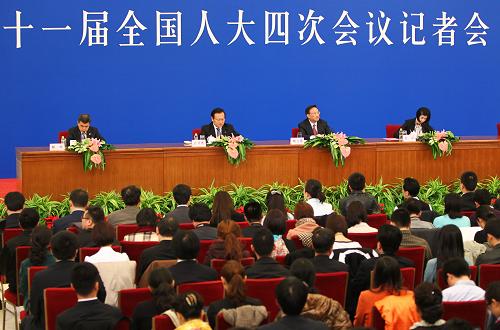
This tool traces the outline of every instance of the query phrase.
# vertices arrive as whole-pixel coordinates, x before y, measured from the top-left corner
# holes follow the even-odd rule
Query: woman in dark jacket
[[[408,135],[412,131],[416,131],[417,135],[421,135],[418,133],[427,133],[435,130],[430,126],[431,113],[429,109],[425,107],[422,107],[417,110],[416,114],[416,118],[409,119],[404,122],[400,129],[407,132]],[[399,138],[399,130],[394,133],[394,138]]]

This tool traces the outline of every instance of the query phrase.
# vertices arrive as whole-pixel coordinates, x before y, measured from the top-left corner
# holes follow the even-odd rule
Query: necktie
[[[81,135],[81,139],[83,140],[87,138],[85,137],[87,137],[85,132],[82,132]]]
[[[312,131],[313,131],[313,135],[317,135],[318,133],[316,126],[316,124],[313,124]]]
[[[221,128],[217,128],[217,137],[216,135],[217,138],[221,136]]]

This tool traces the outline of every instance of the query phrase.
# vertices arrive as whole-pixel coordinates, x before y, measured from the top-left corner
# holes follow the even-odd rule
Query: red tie
[[[313,134],[313,135],[317,135],[318,133],[316,126],[316,124],[313,124],[312,130]]]

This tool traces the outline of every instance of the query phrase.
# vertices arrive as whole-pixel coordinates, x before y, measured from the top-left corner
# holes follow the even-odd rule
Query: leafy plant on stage
[[[419,198],[425,202],[429,203],[432,207],[433,211],[437,212],[439,214],[443,214],[444,210],[444,199],[445,195],[449,193],[449,187],[445,184],[439,179],[430,180],[425,184],[421,188],[419,194]]]
[[[4,199],[2,198],[0,198],[0,219],[5,219],[7,215],[7,208],[5,204],[4,203]]]
[[[239,165],[241,162],[246,160],[246,155],[247,149],[253,148],[254,143],[240,135],[238,136],[223,136],[217,139],[212,140],[209,144],[211,146],[222,147],[225,153],[230,164],[235,165]]]
[[[152,191],[149,191],[141,190],[141,199],[140,197],[141,204],[141,208],[149,208],[153,209],[156,214],[160,214],[164,215],[170,211],[170,207],[167,211],[165,200],[163,196],[154,194]]]
[[[70,214],[70,206],[69,193],[68,193],[64,195],[63,196],[63,200],[59,203],[58,210],[57,212],[59,217],[62,217]]]
[[[285,208],[292,214],[297,203],[303,200],[304,183],[301,180],[299,185],[293,186],[289,186],[275,182],[271,184],[264,185],[258,189],[261,190],[265,193],[265,196],[267,196],[268,192],[273,191],[281,193],[283,197],[285,204]],[[267,210],[267,205],[265,205],[263,210]]]
[[[240,185],[233,184],[230,185],[230,189],[228,192],[232,199],[234,204],[234,208],[238,208],[243,206],[249,202],[254,201],[264,206],[265,204],[265,200],[267,192],[263,190],[258,189],[240,184]]]
[[[104,170],[106,164],[104,155],[103,150],[111,150],[116,149],[111,145],[106,143],[105,141],[93,138],[91,139],[85,139],[72,145],[68,147],[68,150],[82,155],[83,167],[85,171],[89,171],[95,168],[99,168]]]
[[[304,144],[304,148],[310,148],[314,147],[321,148],[325,148],[330,150],[331,155],[336,167],[340,164],[344,166],[345,159],[351,155],[351,149],[350,145],[357,144],[364,144],[365,140],[361,138],[353,136],[347,136],[341,132],[339,133],[332,133],[324,135],[316,135],[316,137],[306,141]]]
[[[478,184],[478,188],[479,187],[483,189],[487,189],[491,194],[493,198],[499,198],[500,196],[500,178],[497,176],[493,177],[491,177]]]
[[[432,131],[427,133],[423,133],[418,139],[420,141],[430,146],[434,158],[435,160],[437,157],[450,156],[453,148],[452,143],[459,141],[459,137],[455,136],[451,131],[444,131]]]
[[[399,205],[402,201],[402,191],[399,187],[383,183],[380,177],[379,183],[372,185],[367,185],[365,189],[366,192],[369,193],[375,197],[380,205],[382,211],[390,216],[397,205]]]
[[[339,184],[340,185],[334,186],[327,186],[323,187],[323,191],[325,195],[326,199],[326,202],[330,203],[333,207],[334,211],[340,214],[340,200],[345,197],[349,195],[348,183],[346,179]]]
[[[126,206],[125,205],[121,197],[117,192],[113,190],[114,191],[108,192],[102,192],[97,194],[94,199],[90,200],[90,204],[101,207],[106,215],[107,215],[117,210],[122,209]]]
[[[461,180],[459,179],[457,179],[453,181],[448,187],[449,192],[458,193],[456,194],[460,194],[462,193],[461,188]]]
[[[25,208],[33,208],[37,211],[39,215],[41,220],[46,218],[59,217],[59,211],[61,202],[51,200],[51,196],[41,196],[35,193],[33,196],[25,201]]]
[[[214,198],[216,193],[224,189],[221,187],[215,187],[214,184],[214,179],[211,184],[208,188],[198,188],[198,193],[197,195],[192,197],[192,202],[195,203],[202,203],[206,204],[209,208],[212,208]]]

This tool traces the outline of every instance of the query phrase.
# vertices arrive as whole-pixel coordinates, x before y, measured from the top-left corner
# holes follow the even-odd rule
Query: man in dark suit
[[[20,192],[14,191],[16,192],[10,192],[5,195],[4,199],[4,203],[6,207],[7,211],[7,218],[0,220],[0,230],[7,228],[19,228],[19,218],[20,214],[24,207],[25,198]]]
[[[29,316],[23,319],[23,329],[45,329],[44,312],[44,291],[46,288],[65,287],[69,287],[71,283],[71,275],[73,268],[78,264],[74,262],[78,247],[76,235],[68,231],[61,231],[53,236],[51,240],[52,253],[58,261],[47,269],[39,272],[35,275],[32,284],[30,293]],[[104,303],[106,296],[106,292],[104,286],[99,276],[99,286],[97,296],[100,301]]]
[[[487,242],[492,248],[484,253],[478,256],[475,263],[478,267],[482,264],[500,264],[500,219],[492,219],[487,222],[484,229],[487,235]]]
[[[65,230],[72,225],[76,223],[80,223],[81,221],[88,203],[89,198],[88,194],[85,190],[81,189],[76,189],[71,192],[69,198],[70,210],[70,214],[59,219],[54,222],[53,233],[56,233],[62,230]]]
[[[328,258],[331,254],[333,249],[334,237],[333,232],[329,229],[320,227],[313,231],[312,241],[315,252],[315,256],[312,262],[314,266],[317,274],[318,273],[345,272],[349,272],[349,266],[336,260]]]
[[[107,329],[114,329],[117,324],[123,317],[121,311],[117,308],[103,303],[98,300],[97,295],[99,288],[99,273],[96,267],[92,263],[84,262],[75,266],[71,273],[71,287],[75,289],[78,299],[78,303],[74,306],[58,315],[56,322],[56,328],[61,330],[66,329],[86,329],[90,330]]]
[[[90,126],[90,114],[80,114],[77,121],[77,126],[70,128],[68,132],[67,144],[68,146],[71,140],[75,140],[79,142],[86,138],[93,138],[101,140],[105,140],[100,134],[97,128]]]
[[[474,200],[474,192],[477,186],[478,180],[477,174],[471,171],[465,171],[461,176],[460,181],[460,188],[462,192],[461,199],[461,211],[476,211],[476,206]]]
[[[257,231],[263,227],[261,223],[262,219],[262,210],[261,205],[257,202],[253,201],[248,203],[244,206],[244,214],[247,220],[251,224],[247,227],[242,229],[242,236],[252,238]]]
[[[268,228],[263,228],[258,230],[253,237],[251,248],[258,260],[251,266],[246,269],[246,273],[249,278],[259,279],[260,278],[268,278],[285,277],[290,275],[289,271],[274,260],[271,256],[274,246],[274,238],[272,233]]]
[[[320,134],[328,134],[332,132],[327,122],[321,119],[320,118],[320,112],[316,105],[311,105],[306,108],[305,113],[307,118],[298,124],[299,131],[303,134],[302,135],[306,140],[313,136]]]
[[[175,280],[176,284],[217,280],[219,277],[215,270],[205,265],[199,264],[196,259],[200,248],[200,242],[197,236],[191,231],[185,231],[179,230],[174,236],[172,243],[173,248],[178,260],[177,264],[169,268],[170,271]]]
[[[212,216],[211,210],[206,204],[202,203],[195,203],[189,207],[189,217],[192,221],[195,228],[193,231],[198,237],[199,240],[215,240],[217,237],[217,229],[210,225],[210,220]]]
[[[137,271],[137,277],[139,280],[144,272],[153,261],[158,260],[172,260],[177,259],[176,255],[172,247],[172,239],[178,229],[178,225],[176,221],[170,218],[171,219],[162,219],[157,225],[156,230],[159,240],[159,244],[146,249],[142,253],[140,257],[138,266]]]
[[[113,212],[108,215],[108,222],[114,227],[121,224],[137,224],[136,218],[138,213],[140,212],[140,207],[141,189],[133,184],[129,186],[125,187],[121,190],[121,196],[123,201],[125,205],[124,209],[117,210]]]
[[[175,220],[179,223],[187,223],[191,222],[189,215],[189,206],[188,206],[191,196],[191,189],[188,185],[182,184],[177,184],[173,189],[172,193],[177,206],[176,208],[165,215],[165,219],[173,218]]]
[[[229,136],[233,135],[236,136],[240,135],[234,128],[231,124],[225,123],[225,111],[221,108],[215,108],[211,113],[211,118],[212,122],[209,124],[203,126],[200,135],[204,135],[207,139],[210,135],[215,138],[219,138],[221,136]]]
[[[418,203],[421,211],[428,211],[432,210],[429,204],[423,201],[419,200],[418,196],[420,188],[419,182],[415,178],[408,177],[404,179],[402,187],[404,202],[397,207],[400,208],[404,208],[411,199],[416,200]]]

